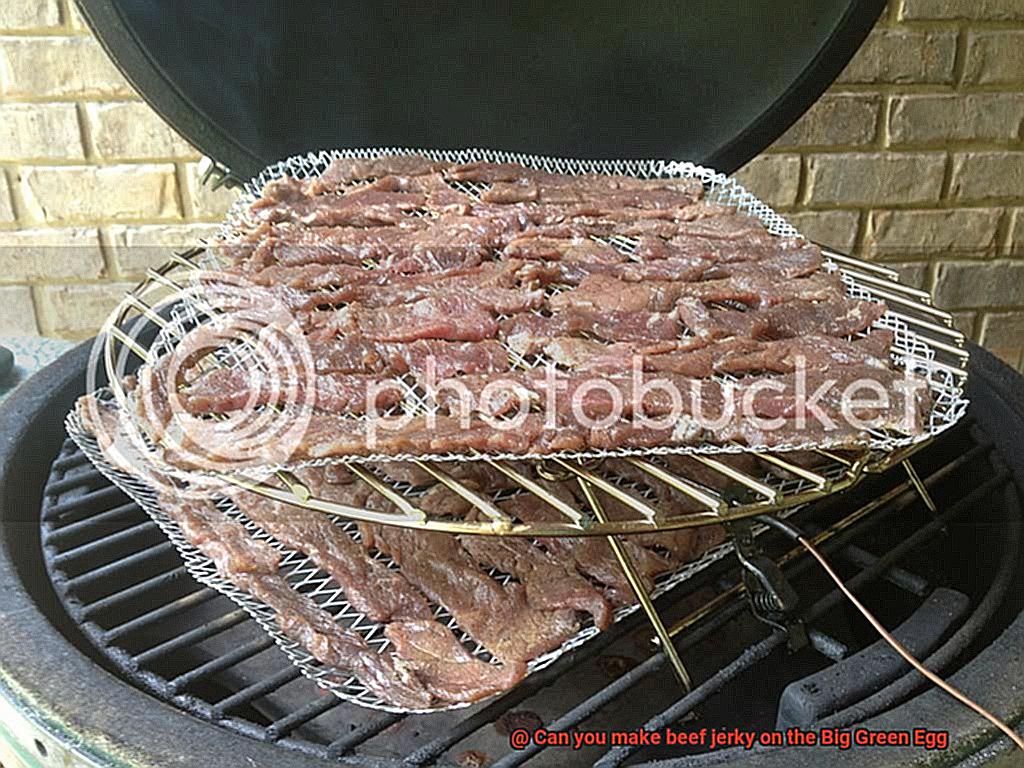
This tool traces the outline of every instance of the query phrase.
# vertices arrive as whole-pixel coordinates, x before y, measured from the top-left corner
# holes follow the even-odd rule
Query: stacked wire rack
[[[589,451],[547,455],[404,455],[325,460],[216,473],[217,479],[275,500],[331,515],[347,535],[358,537],[357,522],[380,523],[436,532],[521,537],[605,536],[637,594],[637,604],[617,609],[615,621],[643,607],[684,686],[690,680],[651,601],[730,552],[731,541],[713,548],[696,561],[658,578],[651,595],[641,588],[633,566],[617,537],[732,522],[768,513],[786,515],[811,502],[851,487],[866,475],[903,463],[916,482],[908,457],[963,416],[967,356],[964,337],[953,328],[950,315],[932,306],[929,294],[900,284],[894,271],[825,250],[825,269],[839,273],[850,297],[884,301],[890,309],[875,326],[893,331],[892,362],[926,380],[933,401],[923,436],[910,436],[879,432],[855,451],[817,443],[778,447],[694,445],[610,452]],[[95,372],[105,374],[106,386],[97,396],[118,412],[122,430],[138,444],[131,393],[122,384],[135,365],[171,351],[185,333],[215,316],[188,289],[196,273],[221,267],[216,243],[176,255],[127,295],[110,317],[98,341]],[[212,562],[189,543],[172,519],[162,512],[154,489],[110,463],[75,411],[67,419],[68,432],[95,464],[147,511],[179,549],[192,576],[224,593],[248,611],[307,676],[337,695],[364,706],[394,710],[350,677],[323,666],[278,630],[271,610],[218,576]],[[761,220],[772,233],[785,237],[798,234],[782,217],[726,176],[682,162],[587,162],[484,152],[416,152],[436,160],[516,162],[528,167],[563,173],[616,173],[644,177],[684,177],[701,179],[709,201],[728,204]],[[222,511],[243,521],[255,537],[266,538],[283,553],[282,566],[292,584],[383,653],[388,647],[380,627],[354,610],[338,587],[303,554],[287,549],[249,522],[225,498]],[[561,513],[555,521],[529,523],[508,516],[499,506],[500,495],[463,483],[441,465],[448,461],[481,461],[510,481],[515,493],[531,494]],[[292,473],[299,470],[338,462],[392,505],[393,513],[344,505],[317,496]],[[457,520],[432,514],[416,506],[423,489],[391,480],[366,462],[406,460],[467,501],[480,514]],[[286,174],[301,178],[317,176],[336,157],[365,157],[413,150],[368,150],[305,155],[275,165],[248,184],[221,237],[229,239],[266,182]],[[675,513],[653,503],[637,473],[674,489],[693,503]],[[672,470],[662,457],[670,453],[685,453],[721,482],[710,484]],[[534,672],[599,633],[591,623],[558,648],[533,660],[528,667]],[[577,484],[587,504],[568,504],[536,479]],[[601,461],[615,454],[635,468],[632,481],[604,468]],[[763,471],[745,472],[728,461],[728,454],[755,454]],[[608,518],[597,494],[614,497],[630,515]],[[464,634],[459,635],[475,655],[490,661],[490,654]],[[424,407],[410,381],[404,406]],[[546,359],[513,359],[513,368],[545,365]],[[458,633],[454,619],[438,605],[436,617]],[[634,243],[620,237],[609,244],[628,254]],[[811,452],[815,462],[796,461],[795,450]],[[141,461],[153,461],[144,444],[140,446]],[[460,191],[475,195],[480,190],[464,185]]]

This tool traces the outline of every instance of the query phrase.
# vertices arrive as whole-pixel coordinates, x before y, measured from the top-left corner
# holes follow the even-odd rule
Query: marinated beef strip
[[[405,217],[388,226],[346,227],[305,227],[279,228],[260,243],[249,258],[254,263],[249,272],[275,265],[294,267],[312,264],[334,265],[338,264],[359,265],[371,260],[390,273],[426,273],[473,266],[488,258],[521,225],[516,221],[450,214],[433,218]]]
[[[774,279],[791,279],[805,277],[816,272],[822,267],[823,261],[820,249],[811,243],[799,248],[778,250],[775,254],[769,253],[758,259],[749,261],[716,262],[701,277],[706,280],[726,278],[747,278],[761,276],[767,276]]]
[[[539,353],[552,338],[586,333],[607,341],[663,341],[677,339],[680,329],[674,311],[665,313],[639,312],[598,312],[570,309],[548,317],[530,314],[521,314],[502,321],[501,331],[507,345],[522,356]]]
[[[577,260],[563,260],[555,262],[528,263],[520,269],[519,276],[524,281],[535,281],[545,285],[553,283],[575,286],[592,277],[599,276],[632,283],[659,281],[687,281],[699,279],[712,263],[704,257],[698,256],[693,258],[669,259],[648,263],[630,261],[619,263],[596,263]]]
[[[600,591],[579,575],[570,565],[566,566],[555,557],[522,538],[481,536],[460,536],[461,545],[480,565],[493,568],[513,576],[524,586],[527,602],[533,608],[549,611],[567,609],[589,613],[598,629],[606,629],[612,621],[611,607]]]
[[[547,537],[537,541],[557,559],[575,568],[580,574],[603,585],[606,598],[616,607],[636,603],[636,597],[609,544],[603,537]],[[565,518],[554,508],[529,493],[523,493],[501,502],[500,506],[508,514],[524,522],[538,523],[551,522],[564,522]],[[653,587],[655,575],[668,569],[666,562],[661,556],[631,541],[630,537],[622,537],[623,546],[635,565],[645,589],[649,592]],[[573,506],[578,506],[578,501],[563,484],[539,481],[551,492]]]
[[[527,261],[555,261],[578,262],[590,264],[618,264],[628,260],[628,256],[610,245],[582,236],[570,237],[556,237],[544,236],[527,230],[507,244],[502,251],[503,258]]]
[[[309,350],[317,373],[369,373],[398,375],[409,373],[419,374],[425,372],[432,366],[438,378],[446,378],[459,374],[487,373],[509,370],[508,354],[499,342],[492,340],[476,342],[453,342],[431,339],[422,339],[405,343],[374,342],[356,334],[334,338],[309,339]]]
[[[822,273],[802,278],[780,281],[776,276],[763,274],[745,275],[678,285],[680,297],[695,298],[705,302],[716,302],[735,301],[754,308],[762,308],[797,300],[823,302],[839,300],[845,296],[841,281],[834,275]]]
[[[274,610],[276,622],[283,633],[304,647],[322,664],[352,673],[372,692],[396,706],[415,709],[429,706],[432,700],[430,693],[400,659],[389,654],[378,654],[363,638],[339,625],[332,616],[307,597],[295,591],[278,572],[279,556],[269,545],[252,537],[241,524],[228,518],[209,502],[185,501],[177,497],[166,496],[161,499],[161,507],[178,523],[187,539],[214,562],[220,575]]]
[[[399,657],[414,670],[418,679],[432,695],[443,701],[458,702],[471,702],[511,689],[524,678],[527,670],[526,662],[514,662],[497,665],[487,663],[471,655],[448,628],[435,621],[416,620],[392,622],[385,627],[385,636],[392,642]]]
[[[644,392],[629,375],[610,375],[602,378],[602,386],[594,387],[595,376],[591,373],[548,372],[535,369],[504,374],[465,376],[442,382],[435,388],[424,387],[428,395],[444,411],[453,415],[460,414],[466,402],[465,395],[469,395],[468,403],[478,412],[494,416],[505,415],[532,405],[553,406],[561,419],[574,420],[579,416],[594,420],[601,420],[617,412],[626,418],[642,414],[653,417],[664,416],[679,408],[689,414],[693,399],[711,405],[721,397],[720,386],[717,382],[666,373],[657,378],[660,386]]]
[[[400,403],[405,393],[399,382],[365,374],[311,373],[307,377],[285,369],[275,372],[267,372],[256,369],[218,368],[204,374],[178,395],[184,409],[192,414],[219,414],[271,405],[300,404],[334,413],[362,414],[368,412],[381,412]]]
[[[762,309],[750,309],[743,311],[718,307],[709,307],[697,298],[683,297],[675,307],[681,323],[698,336],[711,339],[736,336],[760,339],[776,339],[797,337],[814,334],[826,336],[850,336],[866,330],[882,317],[886,310],[885,303],[852,299],[844,296],[821,302],[796,299]]]
[[[390,192],[367,188],[354,188],[344,194],[333,194],[276,199],[272,197],[261,197],[250,206],[250,212],[256,219],[273,223],[290,222],[310,227],[333,226],[371,227],[398,223],[412,212],[422,208],[426,202],[426,195],[403,192]]]
[[[374,158],[339,158],[332,161],[320,175],[309,182],[304,191],[312,195],[332,192],[358,181],[363,181],[389,176],[415,177],[435,173],[446,169],[450,164],[431,160],[423,155],[411,154],[409,155],[384,155]]]
[[[503,203],[536,202],[555,204],[578,204],[595,203],[635,207],[673,207],[694,203],[702,197],[703,187],[698,179],[639,179],[634,177],[598,174],[564,175],[529,169],[517,164],[475,162],[452,167],[444,173],[452,180],[486,183],[497,186],[483,193],[483,199],[487,201],[489,191],[494,201]]]
[[[287,547],[305,553],[341,587],[352,606],[376,623],[402,619],[432,619],[433,612],[425,596],[415,589],[399,574],[380,562],[369,558],[362,547],[328,517],[322,513],[284,504],[250,492],[240,490],[231,493],[231,498],[245,516]],[[319,483],[310,489],[322,498],[325,484]],[[302,482],[310,483],[307,476]]]
[[[410,582],[450,612],[460,627],[503,662],[524,662],[558,646],[577,631],[578,623],[572,610],[538,610],[528,605],[524,586],[513,582],[503,585],[482,571],[456,538],[448,534],[409,530],[397,527],[361,524],[367,546],[374,547],[392,557]]]
[[[592,275],[583,279],[577,287],[552,296],[547,304],[555,312],[566,310],[624,312],[670,312],[688,286],[687,282],[671,281],[640,283],[627,282],[605,275]]]
[[[386,342],[409,342],[421,339],[436,339],[454,341],[479,341],[495,338],[499,327],[493,312],[469,292],[433,295],[409,304],[397,305],[373,309],[354,303],[334,312],[332,317],[326,318],[321,332],[329,335],[354,333],[371,341]]]

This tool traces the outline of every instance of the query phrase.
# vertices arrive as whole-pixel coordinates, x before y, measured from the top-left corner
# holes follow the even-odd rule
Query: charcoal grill
[[[104,765],[454,765],[485,755],[492,765],[609,765],[667,760],[673,765],[820,765],[826,760],[854,765],[1014,763],[1006,739],[894,661],[809,560],[769,533],[763,544],[802,596],[811,646],[789,654],[784,634],[751,618],[733,559],[721,559],[657,602],[677,646],[691,661],[695,689],[681,696],[643,618],[636,613],[496,700],[455,712],[413,716],[368,711],[319,692],[230,601],[189,579],[177,555],[141,510],[108,484],[65,439],[59,421],[85,386],[86,344],[30,380],[0,411],[0,751],[4,765],[69,763]],[[409,7],[391,41],[415,63],[360,78],[389,22],[372,9],[338,18],[333,3],[312,3],[300,10],[258,2],[241,11],[223,2],[187,10],[165,1],[84,0],[85,15],[118,65],[165,118],[201,148],[228,182],[248,177],[278,158],[321,146],[488,145],[567,156],[685,156],[728,171],[737,167],[784,131],[837,75],[881,11],[881,2],[722,3],[681,20],[671,3],[624,22],[617,4],[589,4],[586,12],[551,20],[538,8],[504,19],[474,5],[449,18]],[[879,616],[927,663],[1013,724],[1024,716],[1021,649],[1024,645],[1019,496],[1024,469],[1018,454],[1024,387],[1018,377],[981,350],[971,349],[968,419],[914,459],[934,511],[899,467],[813,504],[794,519],[822,545]],[[751,728],[803,725],[888,729],[949,728],[952,748],[946,751],[797,749],[687,755],[684,751],[509,749],[507,730],[539,721],[551,730],[710,725]],[[309,53],[327,46],[337,53],[312,74]],[[459,70],[464,59],[486,63],[480,71]]]

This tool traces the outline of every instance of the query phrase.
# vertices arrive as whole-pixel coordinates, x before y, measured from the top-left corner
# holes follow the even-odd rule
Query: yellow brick
[[[857,235],[859,215],[856,211],[831,210],[833,211],[806,211],[787,214],[786,219],[806,237],[814,242],[841,252],[848,252],[852,249]]]
[[[143,102],[130,101],[109,103],[92,103],[85,105],[92,141],[98,154],[105,159],[163,158],[168,157],[194,158],[199,154]]]
[[[956,43],[956,33],[949,30],[933,31],[922,31],[901,29],[876,29],[870,35],[838,78],[837,83],[952,83]]]
[[[36,335],[39,331],[36,321],[35,311],[30,288],[26,286],[2,286],[0,290],[0,335]]]
[[[902,19],[963,19],[986,20],[1017,20],[1024,19],[1024,5],[1018,0],[904,0],[901,15]]]
[[[38,303],[37,308],[44,334],[74,339],[85,338],[94,334],[123,297],[125,292],[134,286],[130,283],[98,283],[94,284],[58,285],[41,286],[37,289]]]
[[[950,193],[953,198],[959,200],[982,200],[994,198],[1020,198],[1024,192],[1024,152],[981,151],[956,154],[953,159]]]
[[[752,193],[772,206],[788,206],[795,202],[798,190],[800,170],[800,158],[795,155],[761,155],[751,160],[735,174],[736,179]]]
[[[14,222],[15,216],[9,189],[5,178],[0,173],[0,222]]]
[[[148,268],[159,266],[168,260],[171,254],[196,246],[202,238],[211,239],[219,227],[215,224],[183,224],[179,225],[116,225],[108,228],[107,237],[118,273],[123,277],[141,278]]]
[[[941,191],[945,160],[945,153],[855,153],[813,154],[808,156],[808,187],[810,203],[824,205],[876,205],[929,202],[938,199]]]
[[[48,159],[85,159],[75,105],[65,103],[50,104],[0,104],[0,159],[13,160]]]
[[[979,336],[981,341],[986,347],[1007,349],[1024,348],[1024,309],[1014,311],[987,313],[982,319]]]
[[[134,92],[95,40],[88,36],[61,37],[41,36],[37,37],[0,37],[0,90],[8,96],[55,97],[98,95],[108,96],[117,95],[128,96]]]
[[[881,101],[877,95],[861,95],[839,94],[823,96],[789,129],[775,143],[776,147],[863,145],[871,142],[875,137],[877,117]]]
[[[889,131],[891,145],[922,143],[945,144],[956,141],[980,140],[985,141],[1009,141],[1015,139],[1024,116],[1024,94],[974,94],[912,95],[894,98],[890,108]]]
[[[1024,306],[1024,262],[999,260],[980,262],[942,262],[938,264],[934,297],[937,305],[944,308],[964,308],[994,306]]]
[[[927,256],[934,258],[978,257],[995,254],[996,232],[1002,212],[999,208],[978,208],[974,209],[911,210],[899,211],[872,211],[865,239],[865,251],[872,256],[907,258]]]
[[[229,208],[238,197],[240,192],[223,187],[213,190],[210,184],[202,185],[201,180],[201,174],[197,163],[189,163],[186,169],[186,174],[192,203],[196,217],[205,218],[223,219]]]
[[[29,214],[38,221],[61,222],[84,220],[155,219],[177,218],[180,214],[174,169],[172,164],[55,167],[51,166],[23,167],[21,171],[21,190]]]
[[[10,31],[56,27],[60,25],[60,17],[59,10],[56,0],[4,0],[0,5],[0,30]]]
[[[0,280],[16,282],[61,279],[94,279],[104,276],[104,263],[97,230],[90,228],[74,228],[70,229],[52,229],[0,231]]]
[[[1020,84],[1024,79],[1024,30],[971,30],[968,35],[964,82],[982,84]]]

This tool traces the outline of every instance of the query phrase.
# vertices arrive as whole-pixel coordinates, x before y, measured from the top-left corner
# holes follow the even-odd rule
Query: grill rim
[[[186,714],[151,697],[101,667],[55,627],[28,590],[11,547],[26,529],[14,530],[31,522],[35,548],[39,547],[38,521],[28,521],[24,514],[38,504],[45,476],[40,470],[56,455],[65,436],[52,422],[62,405],[69,405],[84,384],[84,369],[92,342],[83,343],[34,376],[0,407],[0,523],[0,611],[0,616],[17,617],[8,631],[0,634],[0,694],[64,744],[72,744],[95,760],[134,765],[160,765],[173,760],[180,765],[236,765],[241,754],[287,768],[324,765],[324,761],[270,744],[265,744]],[[971,344],[973,372],[969,380],[970,400],[992,404],[974,417],[993,440],[1000,457],[1015,474],[1018,494],[1024,474],[1024,456],[999,449],[1020,441],[1014,429],[1024,422],[1024,379],[988,353]],[[1000,636],[951,678],[965,690],[984,691],[986,704],[1015,723],[1024,716],[1024,699],[1013,691],[1013,681],[1024,677],[1024,659],[1014,664],[1014,651],[1024,646],[1024,612]],[[928,690],[891,711],[859,724],[865,727],[892,728],[919,722],[935,727],[949,727],[952,744],[968,745],[972,753],[1001,751],[991,726],[954,707],[938,690]],[[823,757],[837,758],[834,750],[804,750],[746,756],[735,765],[819,764]],[[906,756],[896,752],[865,751],[844,753],[851,765],[906,764]],[[396,761],[361,756],[342,758],[339,764],[394,766]],[[40,658],[59,661],[61,673],[53,676],[51,667],[40,664]],[[1011,412],[1017,421],[1001,417],[993,411]],[[950,765],[967,756],[950,753]],[[144,739],[148,732],[159,733],[158,739]],[[679,762],[670,760],[656,764],[667,767]]]

